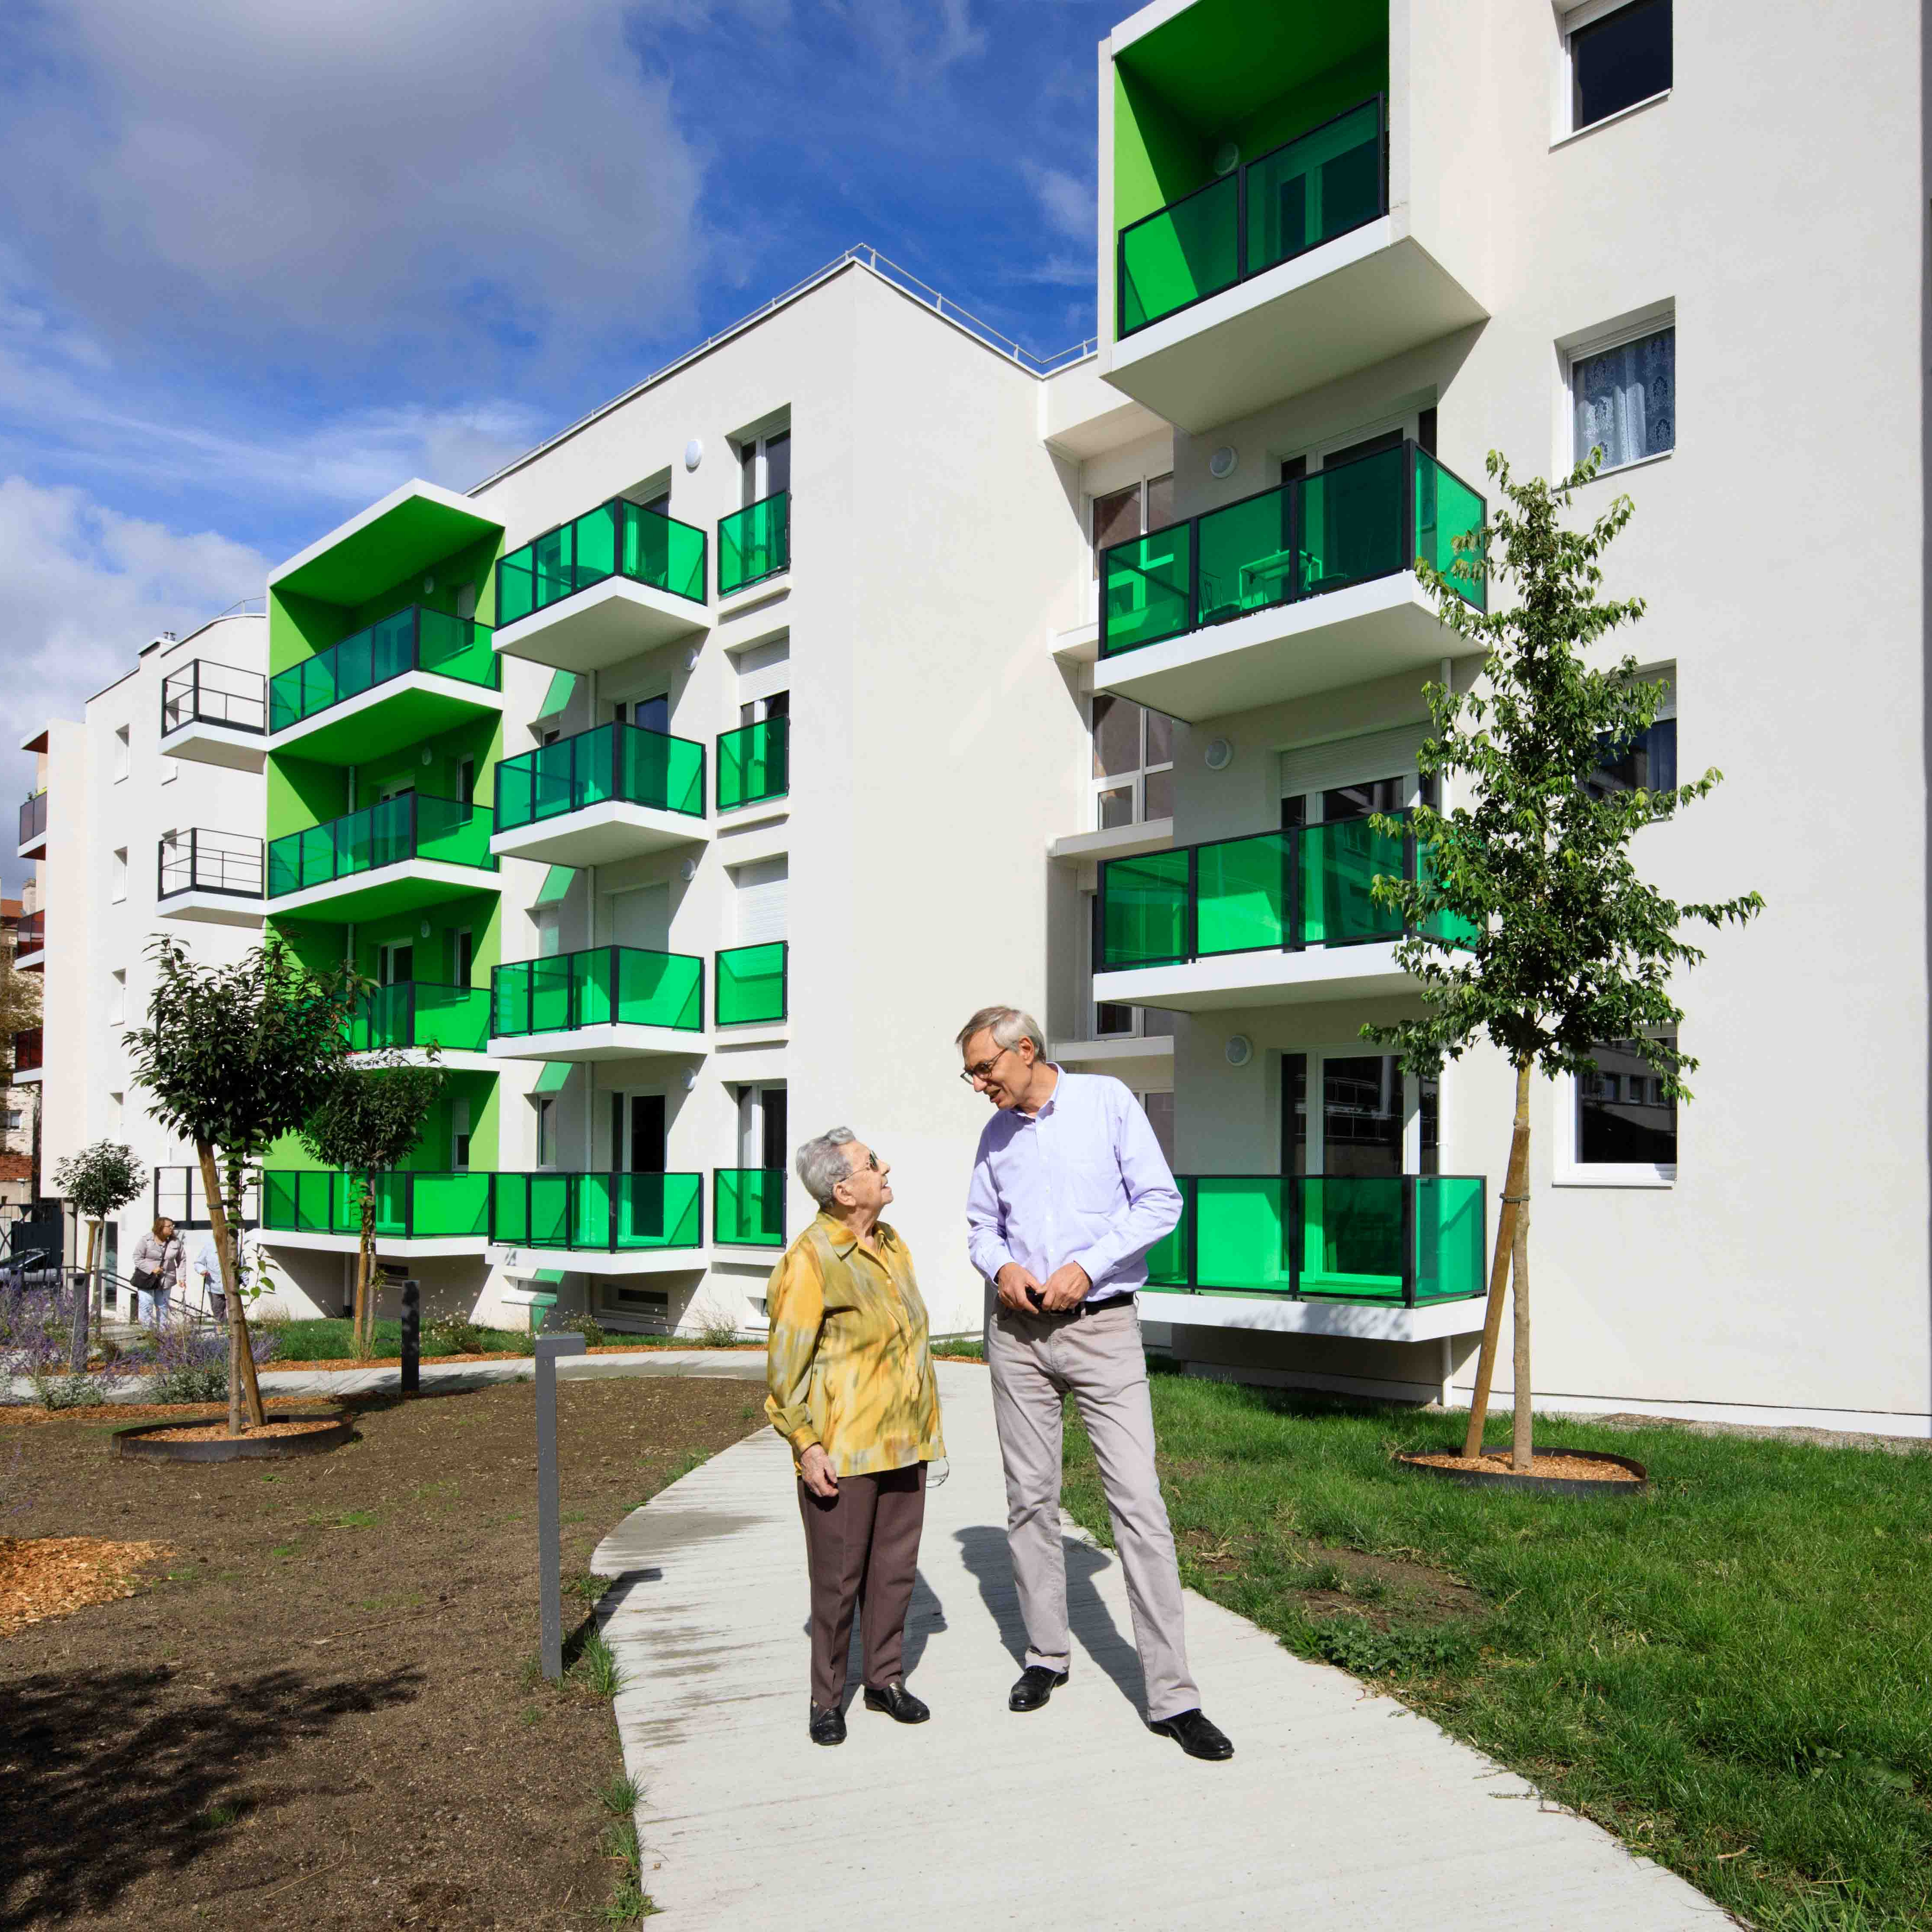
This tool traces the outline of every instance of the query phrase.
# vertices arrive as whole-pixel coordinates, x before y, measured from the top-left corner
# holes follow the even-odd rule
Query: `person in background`
[[[799,1148],[796,1168],[820,1211],[788,1249],[770,1278],[766,1415],[793,1450],[811,1586],[809,1738],[818,1745],[839,1745],[847,1736],[842,1706],[854,1612],[861,1618],[865,1705],[905,1724],[926,1722],[929,1708],[904,1688],[904,1638],[923,1520],[928,1463],[944,1456],[928,1319],[908,1247],[880,1214],[893,1198],[886,1164],[847,1127],[835,1127]]]
[[[218,1250],[212,1228],[205,1232],[196,1246],[192,1264],[194,1278],[198,1283],[209,1312],[216,1320],[226,1320],[226,1295]],[[246,1238],[244,1234],[243,1257],[245,1261]]]
[[[158,1326],[166,1312],[169,1300],[178,1280],[183,1263],[184,1243],[172,1220],[160,1216],[137,1241],[132,1259],[130,1280],[136,1294],[136,1319]]]

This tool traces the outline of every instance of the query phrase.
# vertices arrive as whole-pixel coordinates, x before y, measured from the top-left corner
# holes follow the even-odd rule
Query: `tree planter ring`
[[[1500,1491],[1507,1490],[1590,1498],[1641,1495],[1648,1490],[1646,1466],[1633,1459],[1611,1453],[1565,1449],[1559,1453],[1575,1460],[1613,1466],[1634,1474],[1635,1481],[1607,1478],[1600,1480],[1518,1474],[1506,1467],[1492,1473],[1482,1468],[1423,1462],[1406,1454],[1393,1457],[1394,1462],[1420,1476],[1446,1480],[1468,1488]]]
[[[116,1430],[112,1438],[115,1451],[122,1458],[174,1462],[217,1462],[242,1460],[288,1460],[326,1453],[352,1438],[354,1420],[347,1412],[333,1408],[323,1410],[272,1412],[271,1422],[328,1422],[333,1426],[292,1436],[254,1435],[188,1442],[166,1440],[168,1432],[194,1425],[185,1419],[149,1423]]]

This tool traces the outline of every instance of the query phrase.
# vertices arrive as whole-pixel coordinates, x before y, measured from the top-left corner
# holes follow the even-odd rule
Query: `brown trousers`
[[[863,1682],[881,1688],[904,1677],[904,1631],[912,1592],[923,1519],[926,1466],[922,1463],[877,1474],[840,1476],[835,1498],[821,1498],[798,1482],[811,1586],[811,1702],[826,1709],[842,1705],[854,1614],[860,1614],[864,1656]]]

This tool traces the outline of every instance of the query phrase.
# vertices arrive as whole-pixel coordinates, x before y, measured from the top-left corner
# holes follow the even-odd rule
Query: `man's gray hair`
[[[1039,1022],[1024,1010],[1003,1004],[986,1006],[974,1014],[956,1036],[956,1044],[962,1052],[972,1036],[983,1030],[991,1030],[995,1045],[1004,1050],[1016,1047],[1023,1039],[1032,1041],[1037,1059],[1046,1060],[1048,1050]]]
[[[796,1152],[795,1165],[802,1184],[822,1208],[832,1205],[836,1185],[850,1177],[854,1168],[842,1150],[859,1138],[848,1126],[840,1126],[832,1128],[802,1144]]]

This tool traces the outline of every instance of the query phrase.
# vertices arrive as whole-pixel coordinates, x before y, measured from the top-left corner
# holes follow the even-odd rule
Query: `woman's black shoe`
[[[914,1724],[927,1721],[931,1715],[929,1708],[922,1701],[905,1690],[902,1682],[896,1682],[882,1688],[866,1687],[863,1694],[865,1705],[870,1709],[884,1712],[900,1724]]]
[[[823,1709],[814,1706],[811,1707],[808,1733],[811,1741],[818,1744],[828,1746],[841,1744],[845,1741],[847,1732],[843,1712],[836,1706]]]

